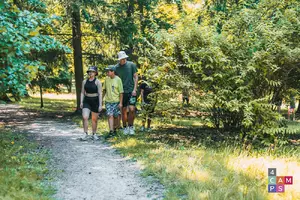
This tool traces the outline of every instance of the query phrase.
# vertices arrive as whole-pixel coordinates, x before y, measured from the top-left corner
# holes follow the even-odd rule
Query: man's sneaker
[[[140,130],[142,132],[146,131],[145,130],[145,127],[143,125]]]
[[[129,127],[124,127],[123,129],[123,133],[124,135],[128,135],[129,133]]]
[[[89,139],[89,135],[85,133],[82,137],[78,138],[82,141],[87,141]]]
[[[132,126],[130,127],[129,128],[129,133],[130,135],[134,135],[135,134],[134,127]]]
[[[92,139],[95,140],[99,140],[99,137],[95,134],[93,134]]]

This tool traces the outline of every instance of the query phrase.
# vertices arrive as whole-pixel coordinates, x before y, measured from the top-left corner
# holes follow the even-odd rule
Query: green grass
[[[299,159],[300,151],[299,146],[288,145],[281,148],[277,148],[273,151],[268,148],[253,149],[250,151],[244,149],[237,141],[228,139],[225,135],[220,134],[216,130],[203,127],[201,118],[195,118],[179,117],[171,119],[156,118],[153,123],[154,131],[150,133],[144,133],[138,132],[141,122],[139,115],[136,119],[137,136],[132,137],[124,136],[120,134],[116,137],[110,139],[109,142],[125,156],[132,158],[141,164],[144,176],[154,176],[159,179],[161,183],[165,185],[166,189],[165,199],[171,200],[184,199],[192,200],[205,199],[296,199],[299,197],[300,179],[300,157]],[[267,168],[277,168],[278,175],[285,176],[290,175],[294,177],[294,185],[286,186],[286,193],[269,194],[267,188]],[[106,116],[102,116],[98,122],[98,133],[102,134],[106,133],[108,129]],[[59,104],[66,106],[68,101],[57,102],[53,102],[52,112],[61,112]],[[82,126],[81,116],[73,116],[72,120]],[[299,122],[288,122],[289,128],[298,128]]]
[[[204,199],[296,199],[299,194],[299,183],[286,187],[286,192],[282,194],[268,194],[267,187],[267,168],[275,167],[280,175],[293,175],[295,180],[299,180],[297,173],[300,169],[299,164],[299,149],[295,149],[280,158],[264,153],[255,152],[249,155],[249,152],[241,152],[239,148],[232,146],[223,146],[218,148],[202,146],[191,146],[183,145],[183,141],[171,144],[167,144],[158,140],[154,141],[153,138],[160,134],[159,131],[155,134],[140,135],[135,137],[116,137],[110,140],[112,143],[122,154],[140,162],[144,168],[144,176],[152,175],[156,177],[167,187],[166,199],[187,199],[191,200]]]
[[[49,156],[47,151],[37,149],[37,144],[33,143],[20,133],[12,133],[11,130],[0,128],[0,150],[1,154],[0,161],[0,199],[11,200],[9,199],[18,200],[30,199],[35,200],[44,200],[51,199],[50,196],[55,192],[52,188],[44,182],[48,171],[46,164],[47,160]]]
[[[125,136],[121,134],[108,141],[125,156],[137,161],[143,166],[143,176],[154,176],[159,179],[162,184],[166,186],[166,192],[165,199],[172,200],[186,199],[190,200],[209,199],[296,199],[299,193],[300,184],[295,182],[294,185],[286,187],[286,192],[281,194],[269,194],[267,188],[267,168],[277,168],[279,175],[290,175],[294,176],[294,180],[299,180],[300,176],[296,174],[300,169],[299,165],[300,161],[299,156],[300,152],[300,148],[296,146],[288,146],[272,151],[268,148],[254,149],[250,151],[244,150],[240,144],[217,135],[214,130],[201,127],[201,119],[182,119],[163,121],[155,119],[153,125],[155,130],[151,133],[142,133],[137,131],[137,135],[133,137]],[[108,130],[106,118],[101,118],[98,123],[98,133],[104,133]],[[137,130],[142,123],[138,116],[136,120]],[[78,123],[82,124],[80,115],[73,119]],[[216,140],[215,134],[219,138]]]
[[[75,105],[75,100],[52,99],[44,98],[44,107],[42,108],[40,108],[40,100],[39,98],[35,98],[29,97],[30,98],[25,98],[21,100],[18,104],[24,107],[28,110],[35,111],[33,112],[49,113],[53,113],[57,114],[68,113],[74,112],[76,108]]]

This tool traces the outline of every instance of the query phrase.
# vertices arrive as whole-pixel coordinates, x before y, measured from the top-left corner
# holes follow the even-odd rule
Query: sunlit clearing
[[[45,93],[44,95],[43,93],[43,98],[50,99],[54,99],[69,100],[75,100],[76,98],[76,94],[71,94],[73,93],[67,94],[63,94],[49,93]],[[38,98],[41,96],[37,93],[30,95],[33,97]]]
[[[268,168],[276,168],[277,172],[276,176],[293,176],[293,185],[285,185],[285,193],[279,194],[268,194],[271,199],[279,199],[284,197],[288,199],[293,198],[300,195],[300,182],[296,180],[300,180],[300,164],[294,161],[289,161],[286,159],[273,159],[270,157],[261,157],[257,158],[245,157],[235,157],[233,158],[229,158],[227,164],[228,168],[240,173],[246,174],[248,176],[255,179],[260,180],[267,185],[268,183]],[[266,187],[266,191],[268,190]]]

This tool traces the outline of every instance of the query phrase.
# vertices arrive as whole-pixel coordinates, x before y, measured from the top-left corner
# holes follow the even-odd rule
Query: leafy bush
[[[156,38],[156,47],[152,49],[151,63],[154,67],[150,70],[156,79],[169,87],[176,88],[184,83],[185,79],[179,77],[183,74],[188,77],[188,81],[197,85],[210,99],[207,104],[207,109],[211,114],[209,118],[216,128],[223,130],[234,130],[244,140],[250,138],[252,142],[259,138],[266,146],[279,140],[287,131],[282,122],[282,116],[275,111],[274,98],[277,94],[295,86],[290,83],[291,72],[300,74],[296,69],[299,68],[300,48],[299,44],[300,26],[300,16],[295,14],[299,11],[299,1],[274,1],[264,0],[250,5],[242,3],[237,7],[231,7],[227,10],[220,9],[211,16],[211,11],[205,12],[201,17],[203,22],[199,24],[188,17],[183,18],[172,31],[161,31]],[[294,78],[294,83],[298,82],[298,78]]]

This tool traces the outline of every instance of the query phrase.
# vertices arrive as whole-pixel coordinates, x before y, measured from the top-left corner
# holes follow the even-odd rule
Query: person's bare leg
[[[113,116],[109,116],[108,118],[109,130],[112,131],[114,130],[114,120]]]
[[[118,117],[113,117],[114,129],[115,130],[119,129],[120,127],[120,117],[119,119],[120,115],[116,116]]]
[[[97,131],[97,127],[98,113],[92,112],[92,131],[94,135]]]
[[[88,121],[90,113],[90,110],[86,108],[83,108],[82,110],[83,124],[84,132],[87,133],[88,131]]]
[[[117,125],[119,129],[121,128],[122,114],[122,110],[121,108],[121,112],[118,116],[118,120]]]
[[[122,117],[123,127],[127,127],[127,119],[128,121],[127,114],[127,107],[123,107],[122,110]]]
[[[118,128],[120,129],[121,128],[121,124],[122,116],[121,114],[119,115],[118,116]]]
[[[129,126],[133,126],[134,125],[135,113],[135,106],[129,106],[129,110],[128,123]]]

